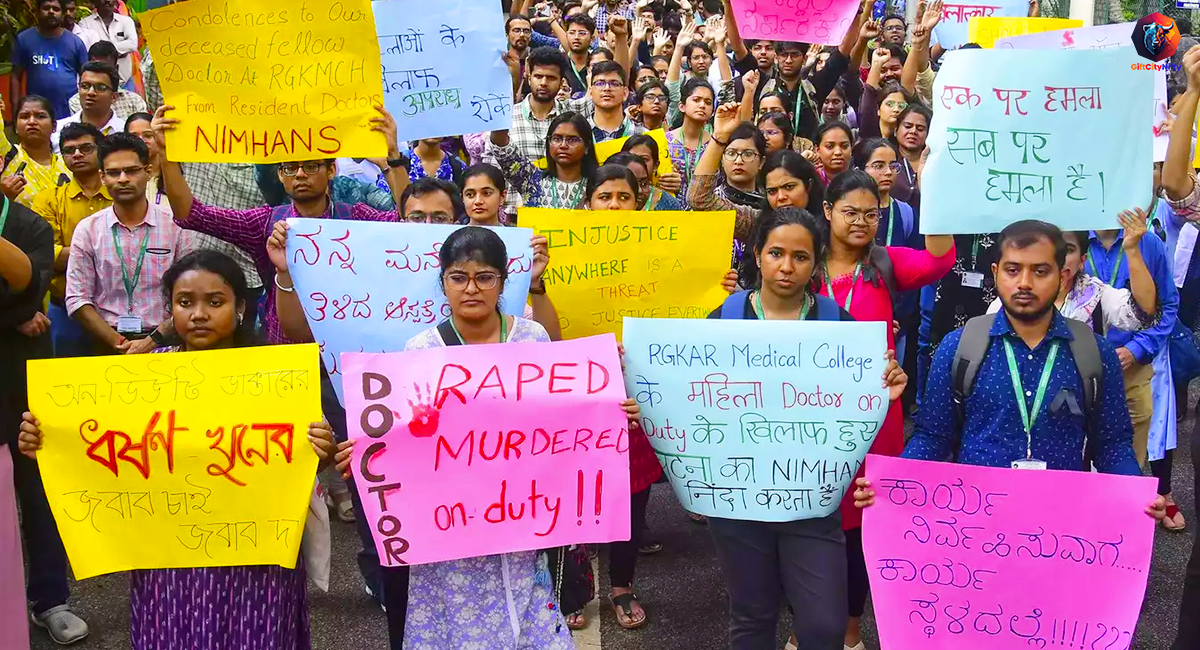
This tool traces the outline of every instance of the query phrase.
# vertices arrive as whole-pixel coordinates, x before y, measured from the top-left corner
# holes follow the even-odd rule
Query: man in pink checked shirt
[[[113,205],[84,219],[77,227],[71,243],[70,261],[66,275],[65,306],[68,314],[82,324],[95,340],[98,353],[144,353],[164,344],[166,334],[173,330],[167,318],[161,284],[166,270],[190,248],[190,236],[173,222],[169,206],[147,200],[149,154],[145,143],[136,136],[120,133],[102,139],[99,148],[102,181],[113,199]]]

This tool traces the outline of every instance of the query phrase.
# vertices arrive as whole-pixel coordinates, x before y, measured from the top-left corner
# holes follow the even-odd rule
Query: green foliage
[[[36,7],[37,0],[6,0],[0,3],[0,61],[7,62],[11,60],[12,47],[17,33],[36,24],[37,20]],[[82,18],[90,12],[83,6],[84,2],[78,2],[78,17]]]

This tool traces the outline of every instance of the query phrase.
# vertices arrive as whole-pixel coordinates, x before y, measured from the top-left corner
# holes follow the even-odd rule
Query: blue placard
[[[707,516],[756,521],[789,521],[826,516],[836,511],[883,422],[888,406],[888,394],[881,386],[887,342],[884,322],[853,322],[655,319],[625,318],[623,336],[626,387],[642,408],[642,426],[682,506],[691,512]]]
[[[383,66],[384,104],[397,121],[398,139],[404,141],[507,129],[511,127],[512,77],[502,57],[507,48],[501,6],[493,0],[440,0],[434,3],[411,0],[383,0],[372,3]]]
[[[450,225],[368,222],[290,218],[287,247],[289,272],[340,402],[342,398],[340,354],[344,352],[401,352],[409,338],[449,317],[449,306],[441,289],[438,251],[446,237],[461,226]],[[532,229],[496,227],[507,248],[509,274],[500,305],[506,314],[523,315],[530,282]]]
[[[966,43],[968,38],[968,20],[973,17],[1028,17],[1029,7],[1028,0],[965,0],[955,4],[944,3],[942,19],[934,29],[934,41],[947,50],[956,48]]]
[[[1140,59],[1132,47],[1091,50],[964,50],[948,53],[934,84],[934,116],[927,142],[930,154],[921,176],[921,233],[926,234],[995,233],[1016,220],[1041,218],[1066,230],[1117,229],[1119,212],[1151,203],[1153,134],[1145,117],[1153,111],[1155,73],[1137,69]]]

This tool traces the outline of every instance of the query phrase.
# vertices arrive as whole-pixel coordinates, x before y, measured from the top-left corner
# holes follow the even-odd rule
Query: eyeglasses
[[[406,221],[410,223],[443,224],[449,224],[454,222],[453,215],[440,212],[431,213],[427,213],[419,212],[411,212],[406,215]]]
[[[473,281],[478,289],[484,291],[493,289],[498,286],[500,277],[497,273],[485,271],[471,275],[465,272],[452,272],[445,275],[445,282],[448,287],[457,290],[464,290],[468,287],[469,283]]]
[[[669,100],[665,95],[656,93],[652,94],[647,94],[643,96],[643,101],[647,101],[653,104],[658,104],[665,103]]]
[[[805,57],[804,53],[797,51],[789,51],[787,52],[778,52],[777,57],[787,60],[792,59],[796,59]]]
[[[521,35],[531,35],[532,30],[528,28],[510,28],[510,33]]]
[[[780,108],[773,108],[761,108],[759,111],[759,116],[760,118],[767,115],[776,114],[782,114],[785,112]]]
[[[297,175],[298,171],[303,170],[306,175],[312,175],[317,173],[325,167],[326,163],[322,162],[310,161],[302,163],[286,163],[280,164],[279,169],[284,176],[292,177]]]
[[[625,85],[623,82],[615,80],[594,80],[591,85],[598,89],[611,89],[616,90],[624,87]]]
[[[780,136],[783,134],[781,131],[774,129],[761,129],[760,131],[765,138],[772,138]]]
[[[565,144],[570,146],[574,146],[582,144],[583,140],[580,136],[571,136],[553,135],[550,139],[551,144],[556,145],[561,145]]]
[[[876,161],[868,163],[867,167],[872,170],[877,171],[889,170],[895,173],[899,173],[903,168],[900,162],[891,162],[889,163],[881,161]]]
[[[108,92],[113,90],[111,86],[101,83],[80,82],[78,85],[80,92],[94,91],[100,93]]]
[[[851,208],[847,208],[840,211],[842,218],[849,224],[855,224],[864,223],[867,225],[874,225],[878,223],[880,215],[878,210],[874,210],[865,212],[860,212]]]
[[[132,177],[145,171],[144,166],[130,166],[132,167],[116,168],[105,168],[102,173],[107,177],[114,180],[120,179],[123,175],[126,176]]]
[[[757,151],[753,150],[744,150],[740,151],[728,149],[723,154],[724,159],[734,162],[739,162],[743,161],[750,162],[756,159],[759,155]]]
[[[898,102],[894,100],[888,100],[883,103],[886,107],[903,111],[908,107],[908,102]]]
[[[90,143],[84,143],[86,144],[74,145],[65,145],[61,146],[61,153],[65,156],[69,156],[73,155],[77,152],[84,155],[89,155],[93,153],[97,150],[97,145]]]

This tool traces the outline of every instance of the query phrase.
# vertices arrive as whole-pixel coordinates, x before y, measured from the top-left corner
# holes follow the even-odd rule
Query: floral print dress
[[[403,647],[407,650],[574,650],[573,640],[556,603],[545,553],[537,550],[454,560],[411,567],[408,606]],[[540,324],[517,317],[507,342],[550,342],[549,336]],[[429,328],[407,342],[406,351],[444,346],[436,328]]]

